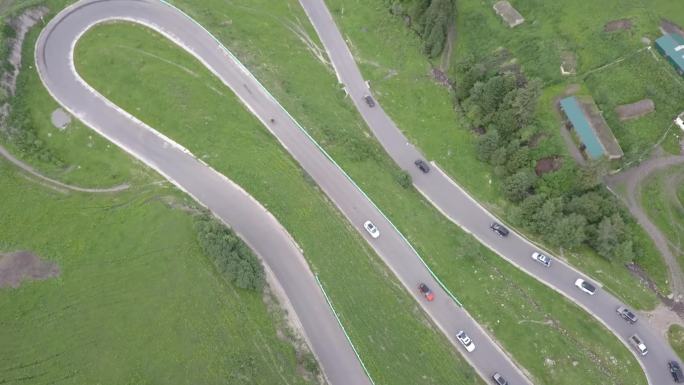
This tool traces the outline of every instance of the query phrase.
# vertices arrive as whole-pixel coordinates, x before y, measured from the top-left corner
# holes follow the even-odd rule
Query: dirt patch
[[[615,109],[620,121],[624,121],[637,118],[645,115],[655,110],[654,102],[650,99],[644,99],[630,104],[620,105]]]
[[[544,140],[548,136],[545,132],[540,132],[535,134],[530,138],[528,144],[527,142],[527,146],[531,149],[538,147],[542,140]]]
[[[669,20],[665,19],[661,19],[660,28],[663,33],[668,34],[680,34],[678,35],[684,36],[684,30],[680,26],[673,22]]]
[[[525,19],[508,1],[503,0],[496,2],[493,6],[493,8],[498,15],[507,23],[510,28],[512,28],[523,23]]]
[[[53,125],[57,128],[61,130],[65,129],[71,121],[71,116],[65,111],[61,108],[57,108],[52,112],[51,117],[51,121]]]
[[[570,51],[563,51],[561,54],[561,64],[560,69],[562,75],[572,75],[576,74],[577,68],[577,57],[575,53]]]
[[[451,86],[451,82],[447,76],[443,71],[438,68],[433,68],[431,71],[431,75],[434,80],[439,84],[446,87],[450,87]]]
[[[618,19],[620,20],[615,20],[607,22],[604,26],[604,32],[609,32],[607,33],[618,31],[627,30],[632,28],[633,24],[631,20],[629,19]]]
[[[536,162],[535,169],[536,176],[540,176],[547,173],[553,172],[561,168],[562,164],[562,158],[558,156],[550,156],[552,157],[547,157],[540,159]]]
[[[0,288],[5,287],[18,288],[24,280],[43,280],[60,275],[60,268],[53,262],[43,260],[39,257],[27,251],[21,251],[7,254],[0,254]]]

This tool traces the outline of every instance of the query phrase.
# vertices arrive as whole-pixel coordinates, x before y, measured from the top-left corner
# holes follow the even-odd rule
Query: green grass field
[[[328,4],[366,78],[370,80],[373,90],[385,109],[408,137],[431,159],[437,161],[450,175],[494,212],[504,217],[510,216],[511,208],[500,192],[500,182],[493,174],[492,168],[476,159],[474,146],[475,136],[453,110],[452,96],[447,89],[434,82],[429,73],[431,66],[421,51],[422,44],[418,37],[407,29],[403,21],[390,16],[383,1],[327,0]],[[488,55],[500,47],[507,49],[528,75],[543,77],[545,85],[538,109],[538,117],[546,136],[534,150],[535,158],[558,154],[564,157],[564,168],[552,177],[561,182],[564,173],[573,171],[573,161],[559,134],[560,120],[553,108],[553,102],[569,83],[581,82],[580,78],[562,79],[559,68],[561,59],[555,55],[564,49],[562,41],[573,42],[580,52],[580,71],[592,69],[643,46],[640,41],[641,33],[655,36],[657,26],[650,25],[661,15],[675,15],[674,9],[682,6],[665,1],[654,2],[651,10],[642,12],[640,3],[621,4],[618,19],[622,14],[635,15],[633,31],[610,34],[595,33],[609,20],[608,15],[614,8],[602,2],[589,4],[564,0],[555,2],[527,0],[514,3],[528,19],[526,23],[512,30],[505,26],[491,8],[492,1],[479,2],[466,0],[457,2],[457,36],[451,59],[451,71],[459,59],[469,54]],[[607,263],[586,252],[567,255],[568,260],[603,282],[610,289],[636,307],[650,308],[657,302],[622,265]],[[643,231],[635,227],[636,236],[644,240],[645,252],[637,261],[663,291],[668,292],[664,263]],[[646,137],[653,139],[664,131],[662,114],[658,113],[659,124],[650,125]],[[588,85],[579,83],[584,93],[589,91]],[[648,74],[638,73],[639,78],[648,79]],[[665,142],[671,150],[672,137]]]
[[[670,344],[678,355],[681,360],[684,360],[684,327],[675,324],[670,326],[667,333]]]
[[[680,266],[684,266],[684,166],[675,166],[651,175],[642,182],[639,193],[642,206],[645,212],[670,242],[670,248],[675,256],[679,259]]]
[[[192,217],[182,210],[171,206],[184,205],[188,199],[167,184],[141,187],[114,195],[67,194],[49,189],[17,172],[6,161],[0,161],[0,195],[4,198],[0,210],[0,251],[29,250],[59,265],[61,276],[44,281],[26,282],[17,289],[0,288],[0,384],[52,384],[57,382],[73,384],[244,383],[271,385],[276,383],[305,384],[299,373],[295,351],[291,344],[279,337],[276,326],[287,334],[280,313],[267,310],[260,294],[236,289],[221,279],[198,247]]]
[[[421,382],[445,384],[473,384],[481,381],[442,336],[430,324],[414,302],[358,234],[322,196],[315,186],[307,182],[295,163],[253,116],[243,108],[232,92],[188,55],[144,28],[127,25],[108,25],[99,27],[86,35],[78,45],[76,55],[77,67],[84,78],[125,110],[133,111],[148,124],[159,129],[239,184],[270,210],[295,238],[324,285],[371,374],[378,383],[395,384],[412,384]]]
[[[581,381],[635,383],[645,382],[630,353],[609,333],[579,309],[498,258],[445,219],[414,191],[401,188],[394,179],[397,171],[373,139],[369,138],[353,107],[343,97],[330,70],[315,60],[288,26],[302,15],[296,6],[273,10],[273,4],[253,2],[247,7],[213,4],[186,6],[187,10],[220,36],[241,59],[248,48],[245,63],[324,146],[385,211],[427,259],[475,317],[491,331],[539,383],[572,384]],[[302,184],[296,167],[261,126],[242,109],[227,107],[238,105],[233,95],[186,54],[142,28],[125,25],[106,25],[86,35],[77,48],[77,68],[88,81],[115,102],[184,145],[244,187],[272,211],[302,245],[310,262],[323,280],[374,377],[380,383],[413,383],[425,373],[434,381],[438,374],[450,371],[441,366],[445,359],[433,362],[425,355],[440,349],[443,343],[424,337],[425,329],[404,329],[400,315],[387,311],[387,297],[394,297],[406,307],[417,309],[400,291],[386,293],[376,281],[390,279],[386,270],[371,254],[355,256],[352,249],[359,241],[351,236],[340,242],[325,236],[336,227],[321,218],[331,217],[309,203],[320,199],[308,192],[312,187]],[[262,29],[257,20],[265,13],[266,6],[272,14],[281,14],[279,28]],[[420,358],[412,351],[392,354],[390,349],[408,345],[419,340]],[[346,245],[346,257],[334,257],[336,242]],[[231,28],[219,28],[228,18],[230,14]],[[422,365],[406,365],[419,359]],[[425,371],[425,363],[436,366]],[[395,331],[385,329],[391,324]]]

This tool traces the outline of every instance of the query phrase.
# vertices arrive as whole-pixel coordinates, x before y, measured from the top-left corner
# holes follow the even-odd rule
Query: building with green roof
[[[678,34],[668,34],[661,37],[656,40],[656,49],[672,64],[679,74],[684,76],[684,37]]]
[[[610,160],[619,159],[624,155],[616,139],[593,101],[590,97],[585,97],[582,103],[574,96],[564,98],[560,102],[560,106],[569,121],[577,134],[585,152],[590,158],[595,159],[605,156]]]

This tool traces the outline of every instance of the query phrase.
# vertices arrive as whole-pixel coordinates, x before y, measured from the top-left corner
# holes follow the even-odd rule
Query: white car
[[[629,338],[629,341],[639,354],[643,355],[642,356],[647,354],[648,350],[646,346],[641,339],[636,333]]]
[[[590,283],[584,280],[585,279],[578,278],[575,282],[575,286],[576,286],[581,290],[586,293],[590,295],[594,295],[596,292],[596,287]]]
[[[364,224],[364,227],[369,234],[370,234],[372,238],[378,238],[380,234],[379,231],[375,225],[370,221],[366,221]]]
[[[475,346],[471,339],[470,338],[465,332],[461,330],[456,335],[456,337],[459,341],[465,348],[468,352],[472,352],[475,350]]]
[[[537,252],[533,252],[531,256],[532,259],[540,263],[546,267],[550,267],[551,263],[551,258],[547,256],[544,254]]]

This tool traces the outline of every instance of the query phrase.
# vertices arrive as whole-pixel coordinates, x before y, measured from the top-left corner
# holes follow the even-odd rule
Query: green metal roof
[[[604,149],[599,140],[596,134],[592,128],[587,118],[575,97],[571,96],[563,99],[560,102],[561,107],[572,124],[580,139],[586,147],[586,151],[591,158],[598,158],[604,155]]]
[[[656,43],[659,49],[663,52],[670,58],[673,63],[679,70],[684,72],[684,37],[678,34],[669,34],[661,37],[656,40]]]

